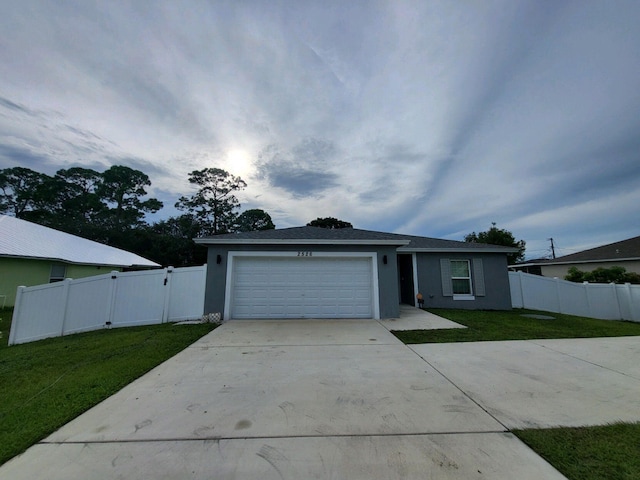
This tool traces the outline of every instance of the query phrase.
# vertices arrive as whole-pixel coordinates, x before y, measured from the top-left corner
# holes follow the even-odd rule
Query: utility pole
[[[547,239],[551,242],[551,245],[552,259],[554,259],[556,258],[555,251],[554,241],[553,238],[552,238]]]

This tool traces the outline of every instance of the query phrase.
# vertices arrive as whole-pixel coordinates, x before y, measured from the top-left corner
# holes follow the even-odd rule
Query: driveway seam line
[[[405,344],[408,349],[437,372],[466,397],[488,415],[505,428],[506,432],[511,432],[511,429],[502,422],[492,414],[488,410],[461,388],[442,372],[409,346]]]
[[[173,441],[182,442],[214,441],[276,439],[333,438],[395,437],[435,436],[458,435],[507,434],[512,434],[512,432],[504,430],[488,430],[485,431],[428,432],[406,433],[387,433],[365,434],[339,434],[325,435],[321,434],[313,435],[281,435],[259,436],[235,437],[204,437],[198,438],[188,437],[137,439],[103,440],[88,440],[84,441],[80,440],[68,441],[41,441],[37,443],[40,445],[56,445],[99,444],[128,443],[148,443],[169,442]]]
[[[606,366],[598,364],[580,357],[574,355],[569,353],[558,350],[549,346],[538,343],[536,340],[530,340],[528,341],[538,346],[569,357],[589,364],[624,376],[640,381],[640,378],[634,376]]]

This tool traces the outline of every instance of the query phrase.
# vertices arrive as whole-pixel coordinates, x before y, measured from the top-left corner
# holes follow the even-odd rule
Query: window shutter
[[[475,296],[485,296],[485,284],[483,268],[483,263],[482,259],[478,258],[473,258],[473,272],[475,288]]]
[[[451,268],[450,259],[440,259],[441,273],[441,279],[443,296],[453,296],[453,290],[451,278]]]

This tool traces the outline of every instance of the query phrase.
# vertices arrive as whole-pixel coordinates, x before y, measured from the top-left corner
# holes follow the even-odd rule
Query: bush
[[[626,272],[625,267],[615,266],[607,268],[599,267],[589,272],[585,272],[580,270],[574,266],[569,269],[565,279],[572,282],[607,283],[613,283],[622,284],[627,283],[636,284],[640,284],[640,275],[634,272]]]

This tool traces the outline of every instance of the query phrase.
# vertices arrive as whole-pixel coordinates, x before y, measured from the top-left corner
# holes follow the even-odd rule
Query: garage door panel
[[[245,257],[239,256],[234,259],[231,292],[231,318],[369,318],[373,317],[372,268],[372,257],[324,257],[320,258],[274,257]]]

